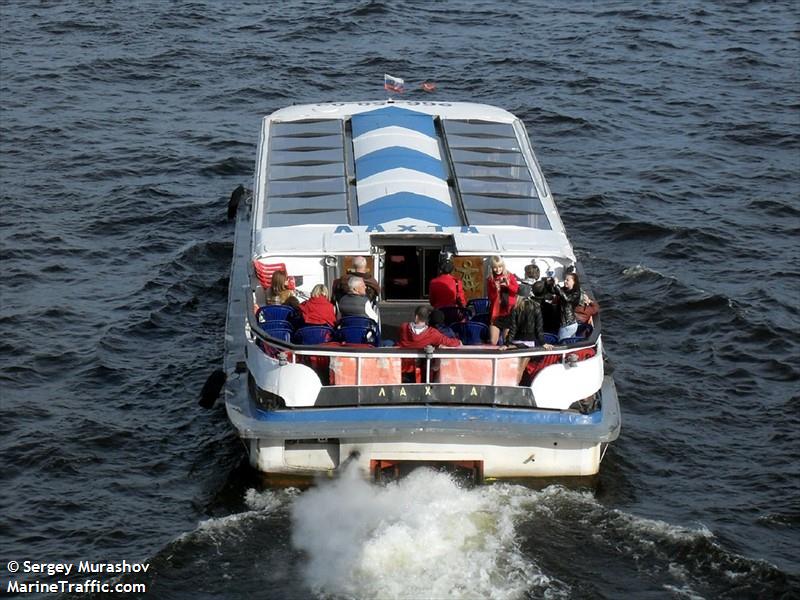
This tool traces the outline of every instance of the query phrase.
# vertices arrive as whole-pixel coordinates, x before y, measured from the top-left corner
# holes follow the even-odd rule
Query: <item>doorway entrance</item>
[[[428,284],[430,280],[437,276],[441,251],[440,248],[421,248],[414,246],[386,246],[383,278],[385,300],[426,300],[428,295]]]

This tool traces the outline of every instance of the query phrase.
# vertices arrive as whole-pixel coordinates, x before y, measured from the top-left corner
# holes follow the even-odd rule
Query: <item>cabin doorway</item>
[[[385,253],[383,279],[385,300],[426,300],[428,295],[428,284],[430,280],[437,276],[441,250],[440,248],[421,248],[414,246],[387,246],[383,248]]]

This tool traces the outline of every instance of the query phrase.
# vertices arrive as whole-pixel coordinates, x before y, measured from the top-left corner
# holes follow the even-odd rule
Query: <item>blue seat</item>
[[[567,345],[584,342],[587,340],[583,337],[579,337],[575,336],[577,337],[572,337],[561,339],[558,343],[562,345]]]
[[[464,345],[477,345],[485,343],[489,336],[489,328],[485,324],[474,321],[465,321],[467,322],[455,323],[451,326],[461,340]]]
[[[475,298],[468,301],[467,307],[471,314],[470,320],[475,322],[482,323],[488,326],[490,325],[490,306],[488,298]]]
[[[340,327],[336,329],[336,336],[337,340],[346,343],[379,345],[379,340],[375,330],[370,326],[364,327],[356,325]]]
[[[481,313],[473,315],[470,319],[470,321],[483,324],[488,327],[490,324],[490,317],[489,313]]]
[[[380,345],[380,333],[378,323],[370,318],[362,316],[347,316],[340,318],[335,327],[336,337],[339,341],[350,343],[369,343],[377,346]]]
[[[266,321],[287,321],[295,312],[293,307],[285,305],[266,305],[259,308],[255,316],[260,324]]]
[[[288,321],[278,320],[271,320],[259,324],[262,330],[272,337],[287,342],[291,341],[291,339],[294,329]]]
[[[557,344],[559,341],[558,336],[555,334],[548,333],[544,333],[543,338],[544,336],[544,343],[549,344]]]
[[[587,338],[592,334],[593,328],[591,324],[586,323],[582,323],[578,325],[577,336]]]
[[[304,326],[297,330],[294,335],[296,343],[306,345],[313,345],[334,341],[334,331],[332,327],[323,325]]]
[[[293,331],[287,328],[288,329],[277,329],[271,330],[267,332],[270,336],[278,340],[283,341],[288,343],[291,342]]]
[[[268,320],[259,323],[259,326],[262,330],[267,331],[284,329],[288,329],[290,332],[294,332],[294,327],[289,321],[281,320]]]
[[[344,316],[339,319],[336,325],[342,327],[349,326],[372,327],[377,330],[378,325],[375,321],[368,317],[362,316]]]
[[[490,305],[488,298],[475,298],[467,301],[467,307],[472,309],[474,315],[488,314]]]

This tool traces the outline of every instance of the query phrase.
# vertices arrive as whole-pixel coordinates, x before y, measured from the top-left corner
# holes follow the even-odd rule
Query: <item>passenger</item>
[[[544,295],[540,302],[542,311],[544,331],[553,335],[557,334],[561,320],[558,296],[555,291],[555,284],[554,279],[551,274],[549,277],[541,279],[544,284]]]
[[[515,276],[507,270],[503,259],[498,256],[492,256],[490,260],[492,273],[487,279],[487,293],[490,304],[490,343],[496,345],[499,339],[501,331],[506,336],[511,322],[511,312],[515,304],[519,285]]]
[[[533,283],[539,281],[540,277],[540,269],[536,264],[532,263],[525,266],[524,271],[524,276],[526,280],[529,280]]]
[[[348,284],[350,277],[355,276],[362,278],[364,280],[367,290],[367,295],[373,303],[380,295],[380,286],[376,279],[370,276],[367,269],[367,261],[365,257],[361,256],[355,256],[352,262],[352,268],[343,276],[334,280],[331,291],[333,301],[338,302],[341,298],[349,293]]]
[[[372,302],[367,295],[367,287],[365,281],[362,277],[355,276],[351,276],[348,281],[348,293],[341,297],[338,302],[338,305],[340,317],[353,316],[357,316],[368,317],[378,323],[378,316]]]
[[[531,346],[543,347],[549,350],[554,346],[544,343],[544,334],[542,312],[540,303],[544,296],[545,286],[544,282],[538,281],[530,285],[530,293],[519,295],[511,316],[511,325],[505,341],[506,346],[518,343]],[[522,283],[531,281],[527,280]]]
[[[406,348],[423,348],[430,345],[436,346],[456,347],[462,345],[460,340],[447,337],[435,328],[428,325],[429,320],[432,309],[429,305],[421,305],[416,308],[414,322],[407,322],[400,325],[399,340],[396,346]]]
[[[588,296],[586,292],[582,290],[580,303],[575,309],[576,321],[580,324],[588,323],[592,317],[598,314],[600,310],[599,304],[595,300]]]
[[[517,301],[518,303],[521,299],[531,297],[533,292],[533,287],[536,282],[536,280],[532,278],[526,277],[519,281],[519,285],[517,293]],[[526,267],[525,272],[528,273],[531,271]]]
[[[466,299],[462,283],[459,279],[452,275],[454,269],[454,265],[452,261],[446,259],[440,266],[439,270],[440,274],[430,281],[428,295],[430,304],[436,309],[448,306],[453,306],[466,307]]]
[[[578,323],[575,314],[575,308],[579,305],[581,297],[581,290],[578,276],[576,272],[571,272],[566,275],[563,287],[558,286],[558,280],[554,278],[555,288],[555,292],[559,297],[560,317],[560,327],[558,333],[559,340],[569,338],[576,335],[578,327]]]
[[[286,304],[297,307],[298,301],[294,294],[293,290],[289,288],[287,272],[284,270],[277,270],[272,275],[270,288],[266,291],[266,304]]]
[[[328,300],[329,293],[327,287],[322,284],[317,284],[312,289],[310,298],[298,306],[305,325],[325,325],[334,326],[336,319],[334,305]]]
[[[457,339],[458,337],[451,327],[447,326],[445,323],[445,315],[441,310],[435,309],[432,310],[428,319],[428,324],[447,337]]]

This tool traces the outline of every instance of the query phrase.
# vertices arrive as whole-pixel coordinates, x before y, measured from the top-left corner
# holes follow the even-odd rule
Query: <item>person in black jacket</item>
[[[560,316],[561,314],[560,327],[558,333],[559,340],[561,340],[575,336],[577,332],[578,325],[575,313],[575,308],[580,304],[581,296],[580,282],[576,272],[571,272],[566,275],[563,287],[559,286],[557,278],[554,280],[555,284],[554,289],[559,298]]]
[[[445,315],[441,310],[433,309],[428,318],[428,324],[436,329],[448,338],[458,338],[457,334],[453,330],[453,329],[445,324]]]
[[[524,289],[525,295],[520,294],[519,299],[512,312],[511,319],[511,324],[506,342],[507,345],[518,344],[539,346],[551,349],[551,345],[545,344],[543,334],[544,334],[542,313],[540,299],[544,297],[545,285],[542,281],[535,282],[532,286],[527,284],[529,280],[524,280],[520,287],[521,293]]]
[[[364,282],[366,286],[366,294],[370,301],[374,303],[379,296],[381,290],[380,286],[375,278],[370,276],[367,269],[368,264],[366,258],[362,256],[355,256],[352,261],[352,269],[348,270],[346,274],[334,280],[331,287],[331,300],[336,303],[344,296],[350,293],[349,284],[351,277],[360,277]]]

